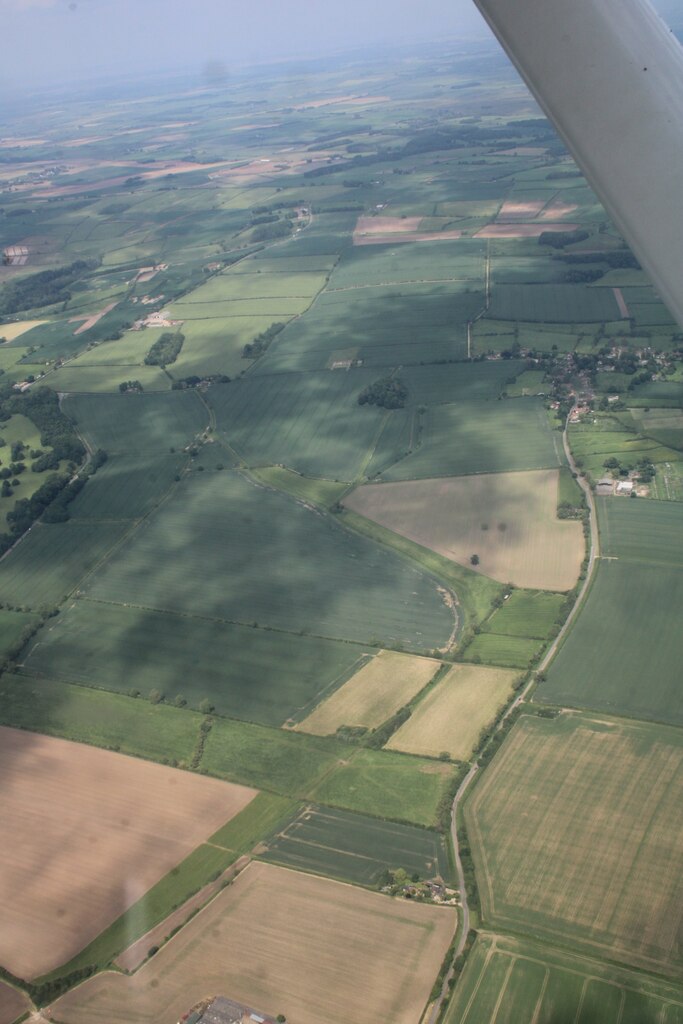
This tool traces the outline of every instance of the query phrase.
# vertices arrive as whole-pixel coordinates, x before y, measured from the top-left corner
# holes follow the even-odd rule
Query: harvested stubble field
[[[386,745],[387,749],[400,750],[414,754],[436,757],[446,751],[452,759],[467,760],[475,747],[480,734],[492,721],[511,695],[516,673],[505,669],[465,665],[457,665],[418,703],[411,716],[392,736]]]
[[[570,953],[508,937],[481,933],[472,951],[445,1019],[445,1024],[596,1024],[678,1024],[683,1018],[683,999],[679,988],[637,973],[581,958]]]
[[[1,727],[0,756],[2,819],[11,824],[13,841],[4,858],[0,884],[3,913],[0,928],[0,962],[19,977],[36,978],[70,959],[226,820],[245,806],[255,795],[251,789],[202,778],[157,765],[61,740]]]
[[[252,864],[132,977],[106,973],[88,981],[57,1001],[50,1009],[54,1019],[70,1024],[116,1024],[134,1019],[139,1024],[163,1024],[177,1019],[208,992],[229,992],[231,997],[274,1014],[280,1012],[302,1024],[317,1024],[321,1019],[332,1024],[373,1024],[384,1017],[397,1024],[409,1024],[420,1017],[436,973],[455,929],[456,915],[452,908],[436,908],[400,901],[335,882],[265,864]]]
[[[11,1024],[31,1009],[31,1004],[27,996],[23,993],[3,982],[0,982],[0,1024]]]
[[[384,650],[362,667],[346,682],[313,710],[307,717],[294,726],[295,730],[321,735],[333,734],[341,726],[363,726],[367,728],[375,728],[394,714],[428,683],[439,668],[439,662],[431,659],[408,656]]]
[[[682,962],[679,938],[683,921],[683,802],[681,796],[683,741],[676,729],[565,714],[554,720],[522,717],[467,802],[465,816],[478,874],[485,922],[526,932],[540,939],[554,938],[628,964],[679,977]]]
[[[261,859],[302,870],[366,886],[375,886],[387,869],[403,869],[410,875],[416,873],[423,879],[440,876],[446,881],[450,880],[451,871],[445,840],[441,834],[427,829],[385,821],[348,812],[307,805],[299,810],[279,831],[268,839],[264,849],[256,851]]]
[[[462,565],[470,565],[472,556],[479,556],[474,569],[501,582],[511,582],[520,587],[561,591],[570,589],[576,583],[584,553],[583,531],[580,522],[557,519],[558,470],[496,474],[362,486],[344,499],[345,506]]]

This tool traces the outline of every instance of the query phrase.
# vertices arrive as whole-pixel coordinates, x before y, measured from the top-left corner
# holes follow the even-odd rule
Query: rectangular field
[[[446,1024],[578,1024],[677,1024],[683,1014],[683,999],[680,988],[635,972],[578,957],[569,952],[488,933],[480,933],[466,965],[445,1018]]]
[[[444,836],[431,830],[374,819],[349,812],[308,805],[301,809],[256,852],[261,859],[288,867],[370,887],[376,886],[387,870],[403,869],[411,876],[416,872],[422,880],[437,877],[450,881],[451,870]]]
[[[497,474],[493,473],[455,478],[365,485],[344,499],[347,507],[444,556],[504,583],[509,582],[521,587],[568,590],[576,583],[584,553],[583,531],[580,522],[557,519],[558,470]],[[399,471],[408,464],[409,459],[394,468]],[[388,470],[386,477],[394,475],[394,470]]]
[[[347,1024],[373,1024],[383,1017],[395,1024],[410,1024],[419,1019],[456,924],[455,910],[397,901],[362,889],[265,864],[252,864],[132,977],[107,972],[83,984],[53,1004],[54,1018],[74,1024],[123,1024],[133,1019],[140,1024],[158,1024],[177,1019],[208,993],[228,992],[232,998],[274,1015],[280,1012],[302,1024]]]
[[[345,643],[244,626],[193,616],[162,613],[133,607],[77,599],[40,631],[25,659],[26,671],[47,677],[127,693],[134,689],[146,696],[153,688],[162,692],[169,703],[181,697],[195,709],[207,699],[219,713],[278,727],[294,715],[303,714],[352,671],[363,655],[362,648]]]
[[[602,560],[585,604],[547,673],[548,679],[536,690],[535,699],[543,702],[590,708],[683,725],[683,695],[680,684],[680,668],[683,663],[683,633],[671,625],[671,610],[681,607],[683,599],[683,568],[619,559]],[[660,503],[667,509],[674,503]]]
[[[465,806],[466,821],[479,881],[485,922],[525,932],[538,939],[553,939],[639,967],[679,977],[683,960],[679,938],[683,924],[683,810],[681,783],[683,776],[683,739],[677,729],[567,714],[553,720],[522,716]]]
[[[106,554],[122,536],[125,530],[125,523],[102,523],[69,522],[50,524],[37,523],[24,535],[19,544],[0,561],[0,589],[7,604],[35,609],[48,609],[59,603]]]
[[[445,751],[454,760],[467,760],[477,744],[480,734],[492,721],[511,695],[516,673],[508,670],[458,664],[415,706],[411,716],[391,737],[385,748],[414,754],[437,757]]]
[[[63,410],[74,422],[87,444],[93,449],[104,448],[110,455],[117,453],[169,452],[169,448],[182,448],[191,442],[209,423],[209,414],[194,391],[172,391],[167,394],[77,395],[67,397],[63,403]]]
[[[382,642],[387,646],[399,643],[415,651],[431,650],[448,643],[455,626],[454,610],[446,605],[435,581],[393,554],[342,528],[333,518],[276,491],[258,485],[235,472],[193,474],[181,480],[171,500],[143,522],[114,560],[107,562],[82,589],[89,598],[119,604],[131,603],[149,609],[186,613],[252,626],[259,625],[333,639]]]
[[[375,728],[394,714],[428,683],[439,668],[439,662],[431,659],[412,657],[384,650],[358,670],[352,677],[314,709],[308,716],[294,726],[295,730],[322,735],[333,734],[340,726],[363,726],[367,728]]]
[[[392,481],[475,474],[556,468],[564,463],[560,434],[552,432],[542,400],[535,398],[518,398],[501,401],[467,401],[429,408],[424,416],[419,448],[381,474],[383,480]]]
[[[310,476],[351,481],[360,471],[365,457],[371,449],[386,414],[384,410],[368,405],[359,406],[358,397],[363,389],[376,379],[374,372],[365,370],[248,377],[230,384],[217,386],[208,391],[207,398],[216,415],[218,431],[248,463],[255,466],[284,465]]]
[[[308,795],[317,802],[327,803],[333,806],[392,820],[431,827],[437,823],[437,811],[439,802],[454,773],[452,765],[382,750],[360,749],[340,762]]]
[[[654,502],[616,500],[597,498],[597,505],[603,556],[631,562],[646,562],[651,565],[657,564],[662,566],[683,568],[683,549],[680,542],[683,537],[683,504]]]
[[[57,739],[0,727],[0,769],[4,782],[1,796],[3,821],[11,822],[13,837],[11,849],[6,850],[0,877],[0,899],[4,908],[0,928],[0,956],[4,965],[19,977],[36,978],[68,960],[182,860],[219,825],[243,808],[256,794],[250,789],[203,778],[165,767]]]
[[[539,653],[543,646],[541,641],[531,638],[495,634],[490,632],[482,632],[474,638],[465,650],[463,656],[465,661],[501,666],[524,668],[530,667],[532,661]]]
[[[622,317],[611,289],[595,289],[584,285],[568,284],[509,285],[499,284],[494,287],[487,316],[492,319],[553,323],[585,323],[617,321]],[[544,231],[550,226],[545,224]]]
[[[483,631],[503,635],[546,639],[557,621],[566,600],[562,595],[519,590],[514,590],[508,598],[493,614],[482,627]]]

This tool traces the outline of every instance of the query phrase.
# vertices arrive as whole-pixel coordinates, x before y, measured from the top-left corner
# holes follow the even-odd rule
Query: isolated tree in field
[[[473,566],[479,565],[480,561],[479,555],[475,553],[471,556],[470,561]]]
[[[163,695],[161,691],[155,688],[150,691],[149,695],[149,699],[150,703],[154,704],[158,704],[163,701]]]
[[[211,714],[214,710],[214,706],[211,701],[206,698],[200,702],[199,707],[200,712],[204,714]]]

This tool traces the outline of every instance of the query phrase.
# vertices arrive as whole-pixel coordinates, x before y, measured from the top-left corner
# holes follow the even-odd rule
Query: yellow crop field
[[[511,670],[461,664],[454,667],[419,703],[408,720],[392,736],[386,746],[391,749],[428,756],[436,756],[447,751],[452,759],[465,760],[471,755],[482,729],[488,725],[511,696],[513,683],[518,673]]]
[[[522,715],[464,808],[482,899],[484,922],[519,929],[536,938],[561,942],[645,969],[680,977],[683,964],[683,738],[679,730],[664,726],[565,713],[553,720]]]
[[[47,322],[43,320],[30,320],[25,321],[0,325],[0,338],[4,338],[6,342],[12,341],[19,337],[33,328]]]
[[[444,556],[497,580],[532,589],[569,590],[577,581],[584,552],[583,530],[580,522],[557,519],[559,471],[554,469],[367,485],[361,486],[344,500],[344,504],[354,511]],[[471,558],[478,556],[478,563],[472,565]]]
[[[300,723],[293,727],[300,731],[321,735],[333,734],[341,725],[374,728],[390,717],[426,685],[440,667],[440,663],[432,659],[382,651],[365,665]]]
[[[223,994],[274,1016],[279,1013],[300,1024],[375,1024],[379,1021],[409,1024],[419,1020],[456,925],[456,910],[397,900],[345,884],[255,861],[132,977],[110,972],[94,977],[58,1000],[50,1009],[53,1018],[63,1024],[162,1024],[178,1020],[197,1001],[211,994]]]

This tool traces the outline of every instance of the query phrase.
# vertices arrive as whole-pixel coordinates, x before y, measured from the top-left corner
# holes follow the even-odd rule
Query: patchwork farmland
[[[88,91],[36,84],[0,122],[0,485],[0,711],[4,808],[13,837],[0,877],[6,921],[0,928],[0,1024],[35,1013],[62,1023],[181,1020],[197,1000],[219,992],[294,1022],[442,1020],[451,1024],[683,1024],[680,948],[680,647],[683,352],[677,326],[562,144],[492,43],[441,44],[293,69],[236,69],[225,82],[212,65],[198,91],[157,76]],[[597,497],[597,524],[584,489],[606,474],[634,482],[638,500]],[[416,877],[453,885],[452,907],[428,906]],[[243,794],[219,811],[211,793]]]

